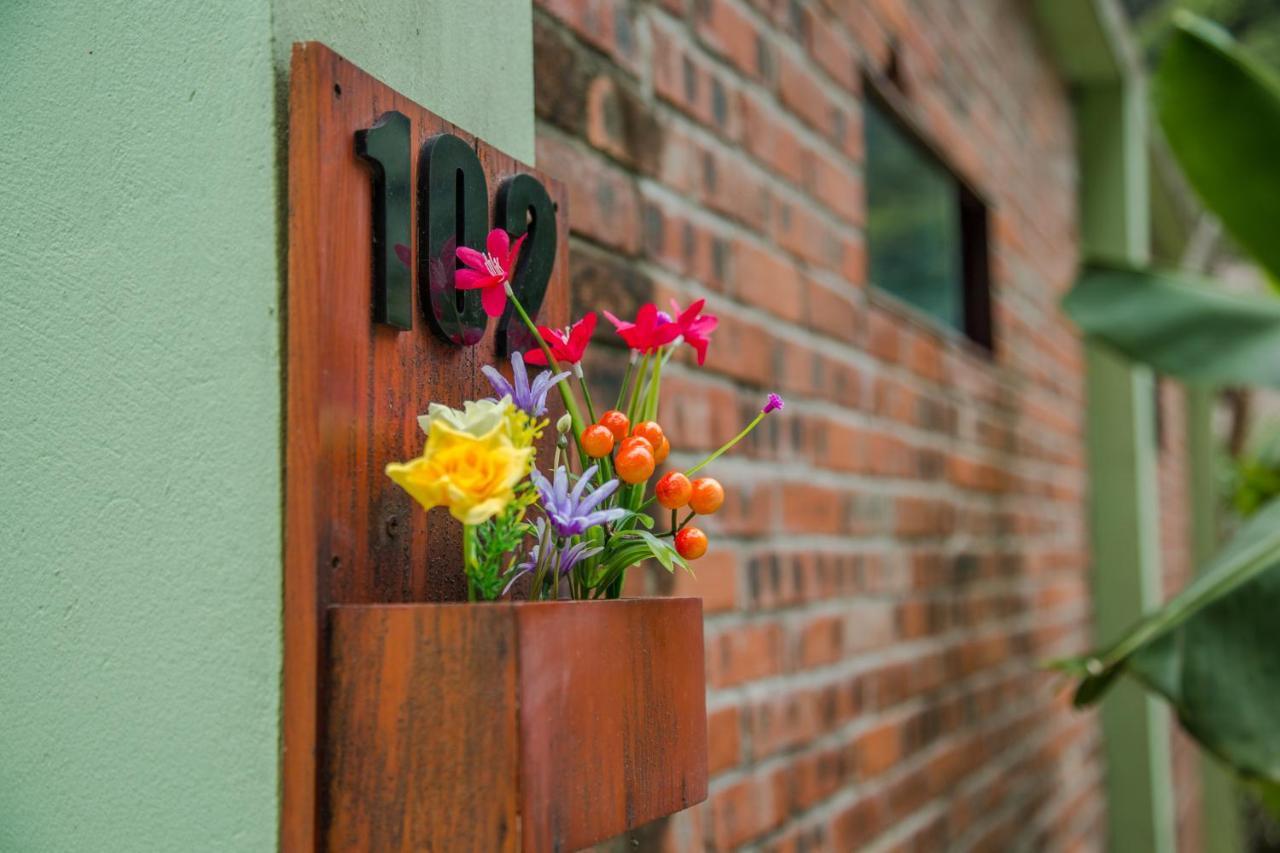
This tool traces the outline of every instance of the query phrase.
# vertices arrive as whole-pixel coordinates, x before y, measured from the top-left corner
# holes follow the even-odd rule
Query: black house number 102
[[[488,323],[478,290],[463,291],[455,289],[456,250],[461,244],[482,251],[490,228],[487,181],[475,148],[457,136],[446,133],[428,138],[419,152],[417,199],[418,212],[418,284],[421,309],[432,329],[444,339],[460,346],[473,346],[482,339]],[[410,183],[411,121],[397,110],[382,114],[372,127],[355,132],[356,153],[371,167],[373,180],[373,321],[407,331],[413,327],[411,236],[413,198]],[[497,190],[493,226],[503,228],[514,237],[528,233],[512,282],[513,290],[532,318],[536,318],[545,296],[556,253],[556,209],[543,184],[526,173],[505,178]],[[509,303],[498,324],[497,339],[500,352],[528,349],[534,342]]]

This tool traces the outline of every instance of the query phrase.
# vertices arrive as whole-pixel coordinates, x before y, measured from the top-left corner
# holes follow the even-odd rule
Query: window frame
[[[904,308],[931,328],[962,337],[994,357],[996,341],[993,317],[991,261],[991,204],[987,195],[974,185],[935,142],[914,117],[908,97],[889,77],[866,72],[863,76],[864,103],[877,110],[912,144],[933,161],[955,182],[958,192],[962,323],[958,327],[947,324],[932,316],[911,302],[875,283],[870,274],[871,245],[868,231],[864,231],[868,261],[867,272],[868,289],[876,298],[883,297]],[[870,166],[870,152],[864,123],[864,186]],[[869,222],[871,212],[868,203],[865,216]]]

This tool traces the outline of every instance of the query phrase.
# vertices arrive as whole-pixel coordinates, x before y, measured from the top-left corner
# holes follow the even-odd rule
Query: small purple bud
[[[776,410],[782,410],[784,407],[784,400],[776,393],[770,393],[766,404],[762,410],[762,414],[768,414]]]

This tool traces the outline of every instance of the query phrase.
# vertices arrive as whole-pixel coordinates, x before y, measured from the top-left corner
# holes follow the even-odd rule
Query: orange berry
[[[612,452],[615,441],[613,433],[606,427],[597,423],[584,429],[581,438],[582,448],[590,458],[601,458],[607,456]]]
[[[691,482],[682,472],[669,472],[659,479],[655,486],[655,496],[659,504],[667,509],[677,509],[686,505],[689,501],[692,491]]]
[[[643,421],[633,426],[632,435],[644,438],[656,449],[660,447],[664,438],[663,430],[656,421]]]
[[[616,442],[620,442],[628,436],[630,429],[630,424],[629,420],[625,414],[617,410],[608,410],[598,420],[599,424],[609,429],[613,434]]]
[[[620,479],[629,484],[636,484],[646,481],[654,472],[656,465],[652,452],[645,447],[634,446],[620,449],[614,460],[615,470]]]
[[[670,443],[664,434],[661,444],[655,449],[655,460],[657,464],[662,464],[668,456],[670,451]]]
[[[619,445],[619,452],[623,452],[634,447],[641,447],[651,454],[655,456],[656,463],[656,455],[654,446],[645,438],[638,436],[629,436],[621,441]]]
[[[675,538],[675,547],[680,556],[687,560],[695,560],[703,556],[708,548],[708,538],[703,531],[695,527],[686,527],[676,533]]]
[[[718,481],[712,478],[697,478],[692,481],[689,505],[694,512],[701,515],[709,515],[714,513],[722,506],[725,496],[724,489]]]

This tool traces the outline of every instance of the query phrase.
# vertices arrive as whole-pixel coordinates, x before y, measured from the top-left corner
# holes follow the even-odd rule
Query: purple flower
[[[542,548],[549,545],[545,520],[540,518],[536,522],[534,532],[536,543],[527,553],[525,559],[519,563],[503,591],[505,595],[521,576],[533,573],[538,565]],[[578,563],[603,551],[602,547],[586,542],[579,542],[561,550],[551,558],[559,576],[567,575]]]
[[[551,376],[548,371],[539,372],[530,383],[522,354],[517,351],[511,354],[513,382],[509,382],[498,370],[486,364],[481,370],[489,380],[498,398],[510,397],[514,405],[532,417],[539,417],[547,411],[546,398],[549,391],[554,385],[570,375],[567,371]]]
[[[762,409],[762,414],[768,414],[776,410],[782,410],[784,407],[784,400],[776,393],[770,393],[766,404]]]
[[[618,488],[618,481],[613,479],[593,490],[588,491],[588,486],[598,467],[594,465],[585,470],[571,492],[568,487],[568,475],[565,466],[558,467],[554,473],[554,483],[550,482],[536,470],[531,473],[531,478],[540,495],[541,505],[552,528],[559,537],[579,536],[589,528],[616,520],[626,515],[626,510],[621,508],[602,510],[595,509]]]

